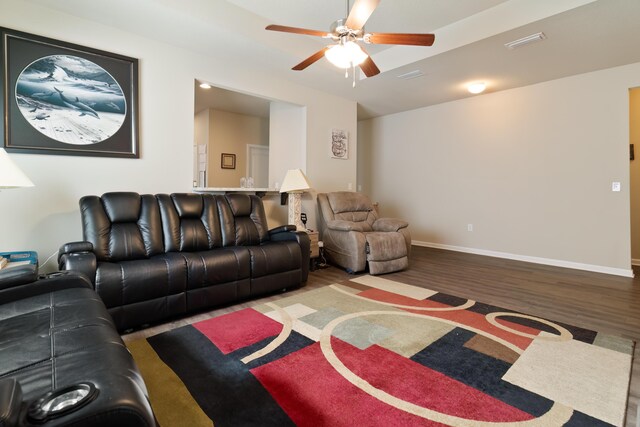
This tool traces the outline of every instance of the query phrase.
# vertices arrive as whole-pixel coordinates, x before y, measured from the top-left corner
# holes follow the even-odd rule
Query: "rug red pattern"
[[[444,426],[529,425],[606,426],[623,425],[633,342],[432,291],[419,299],[410,285],[366,277],[295,295],[216,317],[149,338],[148,347],[179,377],[198,407],[215,425],[382,426]],[[150,389],[152,407],[154,391]]]

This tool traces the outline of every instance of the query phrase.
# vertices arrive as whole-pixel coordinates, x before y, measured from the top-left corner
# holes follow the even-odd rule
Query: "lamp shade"
[[[293,169],[287,171],[284,180],[280,189],[280,193],[283,193],[297,191],[302,191],[310,189],[311,187],[306,177],[303,172],[299,169]]]
[[[30,180],[18,167],[11,159],[4,149],[0,148],[0,189],[16,188],[21,187],[30,187],[35,185]]]

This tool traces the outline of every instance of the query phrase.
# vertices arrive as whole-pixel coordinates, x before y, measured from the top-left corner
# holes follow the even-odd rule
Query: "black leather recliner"
[[[117,327],[121,331],[196,311],[298,286],[307,281],[309,262],[309,238],[305,232],[296,232],[294,226],[283,226],[269,231],[263,205],[260,197],[241,194],[220,195],[202,194],[141,195],[129,192],[105,193],[102,197],[86,196],[80,200],[84,242],[69,243],[60,248],[59,262],[61,270],[77,270],[87,275],[105,304]]]
[[[38,280],[36,266],[24,266],[0,271],[0,426],[51,426],[156,426],[155,420],[147,398],[146,387],[129,352],[123,343],[104,305],[93,290],[91,284],[85,276],[69,272],[57,273]],[[35,403],[48,394],[80,383],[93,386],[93,393],[87,397],[86,404],[74,407],[61,404],[51,407],[50,413],[35,411]]]

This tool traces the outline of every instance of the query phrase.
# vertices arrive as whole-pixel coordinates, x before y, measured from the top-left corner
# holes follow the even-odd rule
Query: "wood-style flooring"
[[[540,317],[640,341],[640,269],[636,270],[634,279],[469,254],[414,246],[410,258],[410,268],[406,271],[384,275],[389,279],[415,285]],[[147,337],[181,326],[242,308],[328,285],[355,277],[335,267],[311,271],[306,287],[297,290],[214,310],[142,330],[123,336],[126,341]],[[631,380],[626,427],[638,427],[638,404],[640,400],[640,349],[636,346]]]

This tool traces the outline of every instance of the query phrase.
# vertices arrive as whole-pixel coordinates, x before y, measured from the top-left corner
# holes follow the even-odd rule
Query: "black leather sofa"
[[[24,266],[0,271],[0,426],[90,426],[95,427],[156,426],[155,420],[148,401],[146,388],[130,354],[120,338],[104,305],[93,290],[90,282],[83,275],[67,272],[59,273],[37,280],[36,266]],[[88,394],[82,399],[83,394],[64,394],[77,386]],[[49,412],[44,411],[47,401],[52,399],[55,404],[49,406]],[[79,401],[76,406],[66,406],[70,399]]]
[[[67,243],[59,251],[60,270],[76,270],[87,275],[112,316],[118,330],[122,331],[193,312],[285,289],[297,287],[307,280],[309,265],[309,238],[306,232],[297,232],[292,225],[268,230],[263,204],[259,197],[242,194],[217,195],[203,194],[140,195],[129,191],[82,197],[80,203],[84,242]]]

